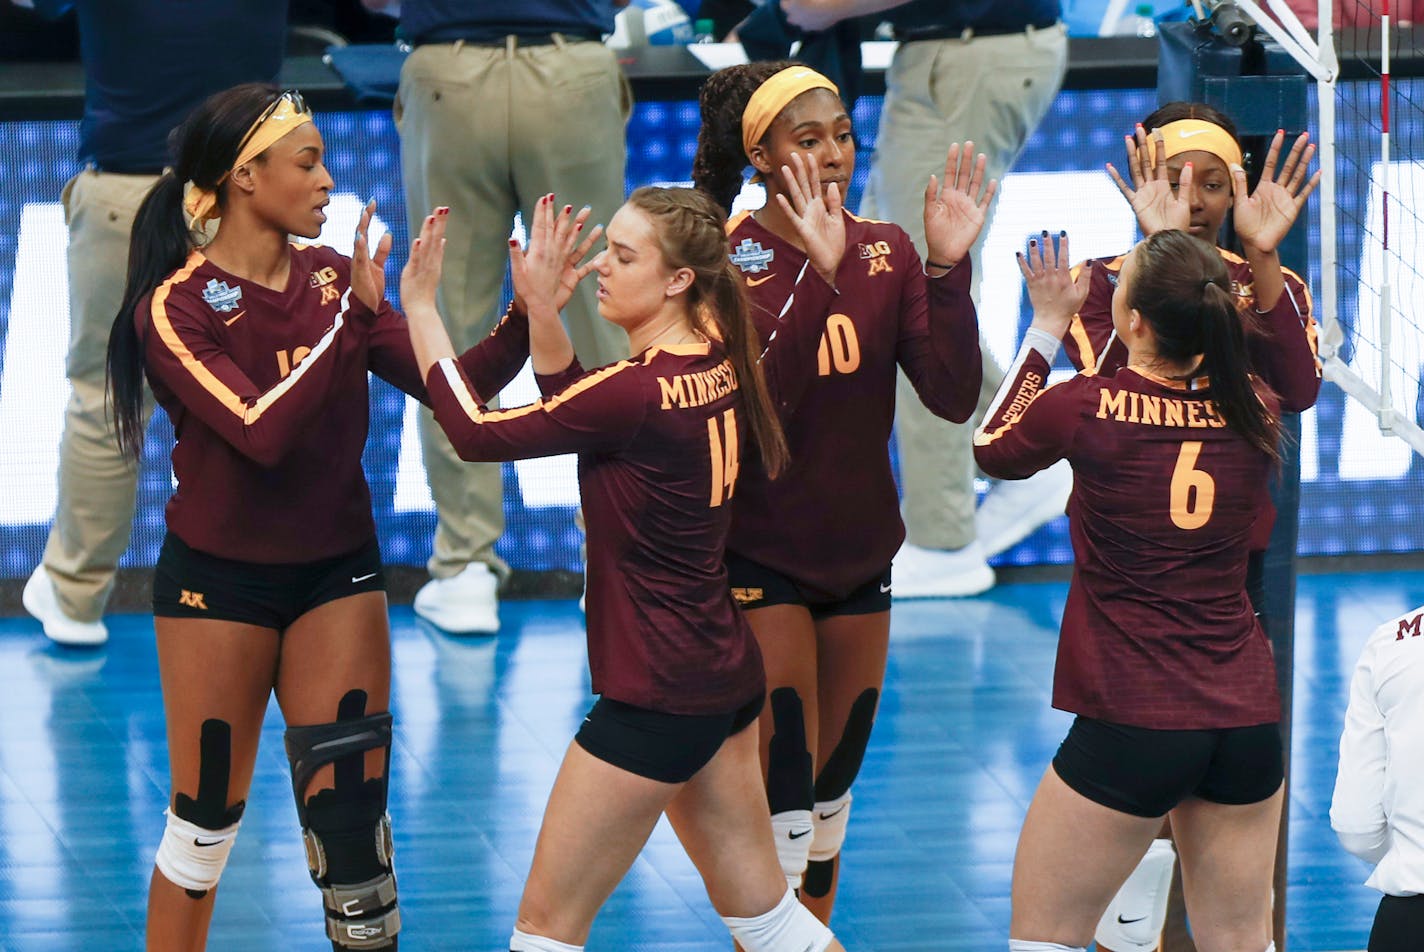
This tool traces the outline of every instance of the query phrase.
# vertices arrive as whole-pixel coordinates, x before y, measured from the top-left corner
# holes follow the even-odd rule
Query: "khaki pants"
[[[624,198],[625,128],[632,97],[612,52],[597,42],[573,42],[521,47],[512,40],[499,48],[461,43],[423,45],[412,51],[403,68],[394,112],[402,143],[402,167],[412,236],[436,204],[451,207],[439,305],[456,350],[462,351],[486,336],[507,302],[499,300],[508,258],[507,236],[516,211],[527,221],[539,196],[554,191],[557,202],[593,207],[590,224],[607,223]],[[505,525],[500,464],[461,462],[427,409],[419,417],[423,456],[439,518],[429,570],[436,579],[453,576],[474,560],[505,571],[493,548]],[[626,335],[597,316],[594,284],[585,280],[565,311],[569,333],[582,364],[591,368],[628,356]]]
[[[99,620],[112,589],[118,562],[130,542],[138,471],[118,451],[105,402],[105,363],[108,338],[125,289],[130,233],[138,205],[156,180],[154,176],[109,174],[86,170],[69,180],[62,197],[69,232],[68,271],[70,302],[70,342],[66,368],[72,391],[66,409],[59,454],[57,508],[43,555],[43,565],[53,582],[62,611],[81,622]],[[152,397],[146,393],[144,423],[152,411]]]
[[[886,77],[887,89],[873,164],[860,212],[868,217],[891,220],[907,230],[924,256],[923,197],[929,174],[941,175],[950,144],[972,139],[975,151],[987,153],[987,177],[1001,179],[1011,169],[1029,136],[1048,112],[1068,67],[1066,31],[1061,27],[993,37],[915,41],[899,46]],[[904,495],[903,509],[910,542],[927,548],[958,549],[975,540],[972,435],[1004,375],[986,348],[984,353],[984,380],[976,416],[966,424],[954,424],[932,415],[921,403],[902,373],[897,390],[897,438]],[[977,301],[980,253],[990,227],[988,222],[971,253],[975,266],[973,292]],[[980,321],[1010,319],[1005,315],[980,315]]]

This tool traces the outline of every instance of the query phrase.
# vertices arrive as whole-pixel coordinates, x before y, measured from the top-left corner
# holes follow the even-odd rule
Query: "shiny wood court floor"
[[[1004,584],[978,600],[897,603],[884,702],[856,794],[835,928],[850,950],[948,952],[1004,949],[1009,915],[1009,883],[1016,835],[1030,797],[1070,718],[1048,707],[1056,629],[1066,585]],[[403,918],[402,950],[499,950],[506,944],[545,799],[564,749],[589,703],[581,617],[572,601],[506,602],[498,639],[450,639],[416,624],[408,608],[393,609],[396,742],[392,801]],[[111,643],[88,653],[52,649],[28,618],[0,622],[0,951],[141,950],[146,886],[163,824],[167,774],[162,712],[149,616],[110,616]],[[1327,819],[1348,680],[1361,643],[1375,624],[1424,602],[1424,572],[1302,577],[1298,603],[1288,919],[1291,951],[1362,949],[1378,896],[1361,885],[1367,870],[1338,847]],[[275,706],[269,713],[249,808],[219,893],[210,950],[327,950],[317,896],[306,875]],[[595,924],[590,949],[726,952],[731,946],[689,863],[664,822]]]

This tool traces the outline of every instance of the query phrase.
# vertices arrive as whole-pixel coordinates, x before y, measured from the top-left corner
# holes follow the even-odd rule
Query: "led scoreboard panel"
[[[23,578],[39,561],[56,499],[55,471],[68,386],[64,371],[68,333],[66,231],[58,195],[76,167],[78,124],[72,121],[0,122],[0,491],[0,577]],[[1030,233],[1067,228],[1077,257],[1113,254],[1128,250],[1135,238],[1135,220],[1103,169],[1105,161],[1121,162],[1122,134],[1156,104],[1152,90],[1063,91],[1006,183],[984,252],[980,322],[985,340],[1001,363],[1008,363],[1030,315],[1013,253]],[[1302,555],[1401,552],[1424,549],[1424,468],[1400,441],[1379,435],[1371,418],[1327,383],[1318,407],[1303,417],[1300,551]],[[435,517],[424,475],[415,424],[416,405],[380,380],[372,380],[371,431],[364,458],[386,562],[421,565],[430,553]],[[319,114],[336,187],[322,241],[346,252],[364,199],[376,198],[380,223],[396,237],[388,290],[394,294],[408,236],[399,177],[399,140],[387,110]],[[517,570],[581,569],[574,460],[566,457],[504,465],[506,530],[498,551]],[[628,186],[687,181],[699,124],[695,102],[652,102],[638,105],[629,125]],[[163,533],[162,508],[172,489],[171,429],[162,412],[155,414],[143,459],[134,537],[123,564],[142,567],[154,564]],[[1008,564],[1062,563],[1072,558],[1065,523],[1059,519],[1001,557]],[[881,99],[863,96],[854,111],[861,155],[848,203],[854,209],[872,156]],[[1362,235],[1344,232],[1340,256],[1349,273],[1369,254]],[[537,394],[528,370],[501,396],[505,407],[531,401]],[[1395,391],[1396,406],[1417,412],[1420,393]],[[1418,102],[1424,83],[1406,79],[1408,99]],[[1368,130],[1344,128],[1340,134],[1367,142]],[[1357,301],[1347,293],[1342,303],[1347,325]],[[503,225],[491,222],[488,241],[503,241]],[[1367,204],[1368,196],[1341,195],[1341,203]],[[1312,214],[1310,248],[1318,248],[1318,224]],[[1367,209],[1355,208],[1347,220],[1367,220]],[[1318,261],[1309,262],[1312,285],[1318,285]]]

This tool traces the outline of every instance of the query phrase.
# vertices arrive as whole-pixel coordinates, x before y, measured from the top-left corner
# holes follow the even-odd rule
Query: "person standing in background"
[[[62,197],[69,232],[68,261],[70,328],[67,373],[71,386],[59,451],[57,507],[42,560],[24,587],[23,607],[43,624],[47,637],[63,645],[100,645],[109,637],[102,616],[132,530],[138,468],[119,452],[105,404],[105,348],[124,290],[131,228],[138,205],[169,162],[168,134],[208,95],[246,81],[276,81],[286,38],[287,0],[217,0],[180,6],[160,0],[37,0],[21,3],[51,17],[76,10],[86,86],[79,159],[84,168],[66,184]]]
[[[1365,884],[1384,893],[1369,936],[1368,952],[1401,952],[1417,948],[1424,929],[1424,780],[1424,737],[1420,734],[1424,707],[1424,608],[1416,608],[1379,626],[1368,638],[1354,672],[1341,740],[1339,767],[1329,817],[1343,847],[1374,868]]]
[[[631,109],[631,91],[602,35],[613,32],[614,12],[628,0],[362,0],[369,10],[392,12],[399,6],[401,36],[414,47],[403,68],[394,113],[402,144],[402,171],[412,234],[418,232],[426,210],[439,205],[457,210],[448,231],[439,305],[456,348],[463,351],[489,333],[502,310],[501,293],[506,267],[505,244],[488,229],[508,230],[517,211],[528,221],[538,199],[551,191],[589,204],[594,222],[607,222],[625,197],[625,124]],[[497,588],[508,568],[494,551],[504,525],[501,463],[462,463],[427,410],[419,419],[424,461],[439,520],[428,568],[432,578],[414,597],[415,613],[441,629],[455,633],[495,633],[499,628]],[[622,334],[598,318],[592,283],[579,287],[566,312],[574,348],[587,366],[600,366],[628,355]]]
[[[886,94],[869,181],[859,209],[864,217],[890,220],[907,229],[922,257],[927,253],[921,218],[924,181],[941,168],[951,143],[970,140],[989,157],[984,179],[1004,180],[1034,129],[1047,113],[1067,71],[1067,40],[1057,0],[780,0],[790,23],[807,31],[822,30],[847,17],[876,14],[893,26],[899,45],[886,76]],[[901,374],[896,427],[907,538],[894,561],[895,598],[968,596],[992,587],[995,576],[986,559],[1018,542],[1040,525],[1062,513],[1071,487],[1071,473],[1062,465],[1017,483],[996,483],[976,515],[972,432],[1004,376],[989,350],[981,345],[984,364],[980,404],[972,421],[958,425],[935,417],[916,399],[909,381]],[[979,258],[989,227],[985,227],[971,253],[975,264],[972,294],[978,300]]]

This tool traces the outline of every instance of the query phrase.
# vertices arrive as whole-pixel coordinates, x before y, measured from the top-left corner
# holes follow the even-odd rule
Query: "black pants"
[[[1368,942],[1368,952],[1416,952],[1424,947],[1424,895],[1401,897],[1385,895],[1379,905]]]

